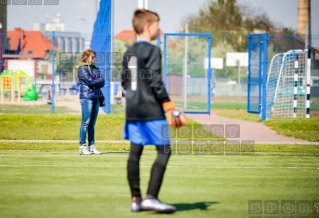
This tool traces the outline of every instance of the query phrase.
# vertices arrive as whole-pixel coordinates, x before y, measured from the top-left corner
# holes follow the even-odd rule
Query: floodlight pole
[[[87,35],[86,32],[86,19],[80,16],[79,18],[78,16],[78,19],[83,21],[85,25],[84,28],[85,42],[87,37],[85,36]]]
[[[188,65],[187,61],[188,57],[187,52],[188,54],[188,39],[186,35],[185,36],[185,48],[184,63],[183,80],[183,90],[184,106],[184,110],[188,109],[187,108],[187,74],[188,74],[187,70],[188,66],[186,65]],[[185,32],[187,35],[188,31],[188,25],[186,22],[185,27]]]
[[[236,60],[236,62],[238,69],[238,82],[237,86],[238,96],[238,100],[240,100],[241,94],[241,84],[240,79],[241,81],[240,76],[240,60]]]

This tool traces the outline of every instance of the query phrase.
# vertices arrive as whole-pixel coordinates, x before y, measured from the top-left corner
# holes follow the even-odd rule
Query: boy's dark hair
[[[152,24],[152,23],[160,20],[159,15],[156,13],[155,12],[144,9],[138,9],[134,12],[133,21],[133,27],[137,34],[139,34],[143,33],[143,29],[146,23],[148,23]]]

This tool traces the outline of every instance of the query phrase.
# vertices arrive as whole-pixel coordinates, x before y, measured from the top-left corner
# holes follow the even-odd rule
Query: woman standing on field
[[[78,77],[80,85],[80,100],[81,106],[82,120],[80,129],[79,140],[80,146],[79,151],[79,155],[102,154],[96,149],[94,136],[95,132],[95,125],[99,110],[100,104],[99,100],[100,96],[100,89],[105,85],[105,81],[100,72],[99,68],[95,64],[96,52],[90,49],[86,49],[83,53],[81,57],[79,65],[77,66],[78,72]],[[86,136],[88,132],[88,150],[86,147]]]

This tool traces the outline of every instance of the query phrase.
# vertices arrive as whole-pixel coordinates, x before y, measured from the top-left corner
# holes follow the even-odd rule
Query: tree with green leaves
[[[249,33],[254,31],[267,32],[276,31],[274,30],[281,25],[274,22],[270,19],[265,11],[259,8],[255,8],[250,5],[237,3],[237,0],[209,0],[204,6],[200,8],[199,12],[188,16],[182,20],[182,28],[187,22],[190,32],[208,32],[213,34],[213,46],[217,45],[218,41],[224,41],[232,46],[235,50],[239,52],[247,50],[247,37]]]

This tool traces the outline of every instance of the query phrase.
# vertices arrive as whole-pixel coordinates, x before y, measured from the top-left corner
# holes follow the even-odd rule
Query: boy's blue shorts
[[[144,146],[145,145],[154,145],[158,146],[171,144],[170,143],[169,127],[167,122],[165,118],[161,120],[139,121],[126,121],[124,128],[123,137],[123,138],[128,140],[136,144]]]

